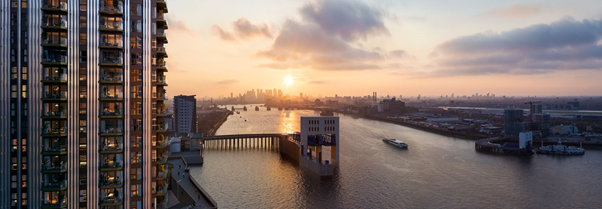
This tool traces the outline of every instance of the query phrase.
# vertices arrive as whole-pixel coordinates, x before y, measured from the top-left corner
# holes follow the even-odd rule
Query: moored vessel
[[[392,145],[396,146],[400,148],[408,148],[408,144],[405,143],[401,141],[394,139],[388,139],[384,138],[386,139],[381,139],[385,142]]]

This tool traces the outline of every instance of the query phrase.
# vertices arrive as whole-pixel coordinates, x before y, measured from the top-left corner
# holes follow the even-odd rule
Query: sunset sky
[[[193,0],[168,0],[169,94],[195,94],[199,97],[216,97],[242,93],[251,89],[270,89],[277,88],[296,96],[300,92],[315,96],[353,95],[370,95],[374,90],[381,95],[402,95],[409,97],[419,95],[470,95],[476,93],[525,96],[530,95],[600,95],[602,87],[602,6],[601,0],[495,1],[470,0],[450,1],[409,1],[375,0],[358,1],[328,0],[305,1],[299,0]],[[294,79],[289,86],[284,79],[289,76]]]

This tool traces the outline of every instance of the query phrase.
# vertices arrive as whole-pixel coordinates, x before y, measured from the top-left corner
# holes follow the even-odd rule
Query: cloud
[[[260,51],[255,54],[256,57],[267,58],[277,62],[278,63],[264,64],[259,67],[269,67],[277,69],[304,68],[308,68],[320,70],[358,70],[379,69],[380,67],[373,62],[383,59],[383,56],[377,52],[364,50],[353,46],[337,37],[329,35],[318,26],[299,23],[289,19],[284,25],[273,43],[268,49]]]
[[[221,40],[231,42],[236,42],[236,39],[235,39],[233,34],[229,32],[223,30],[220,26],[216,25],[213,25],[212,28],[212,33],[220,37]]]
[[[228,85],[233,84],[241,82],[240,81],[232,79],[225,79],[227,80],[223,80],[216,82],[216,84],[221,85]]]
[[[168,20],[169,22],[169,28],[168,32],[174,32],[183,33],[191,35],[192,35],[196,34],[185,24],[185,22],[179,19],[173,14],[170,13],[166,15],[167,22]]]
[[[576,21],[570,18],[566,18],[549,24],[539,24],[503,32],[486,32],[457,38],[438,45],[432,55],[435,60],[435,67],[440,75],[470,75],[493,74],[534,74],[549,73],[562,70],[602,70],[602,47],[600,43],[602,36],[602,20],[590,20]]]
[[[233,27],[235,32],[240,39],[246,40],[251,39],[257,37],[265,37],[270,38],[272,37],[272,33],[269,27],[265,24],[261,26],[252,24],[250,21],[243,17],[242,17],[233,23]]]
[[[360,39],[366,39],[370,35],[389,35],[389,30],[385,27],[383,19],[385,15],[383,11],[370,6],[363,2],[353,0],[349,1],[343,0],[317,0],[306,4],[299,10],[304,20],[316,24],[329,35],[336,35],[347,41],[352,41]]]
[[[234,42],[238,40],[250,40],[256,38],[261,38],[263,37],[268,38],[272,38],[272,32],[270,28],[267,24],[260,25],[252,24],[249,20],[244,17],[242,17],[237,20],[231,23],[231,28],[232,26],[234,32],[230,32],[225,30],[221,27],[217,25],[212,25],[212,33],[220,37],[223,41]]]
[[[541,11],[542,7],[540,4],[515,4],[502,8],[489,10],[483,13],[483,15],[496,17],[501,18],[523,18],[529,16],[535,15]]]

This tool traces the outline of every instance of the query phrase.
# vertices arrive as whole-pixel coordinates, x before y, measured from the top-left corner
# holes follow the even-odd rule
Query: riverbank
[[[215,135],[215,133],[223,123],[227,121],[228,116],[233,114],[233,112],[231,111],[214,111],[216,112],[205,113],[200,116],[198,121],[199,127],[199,132],[204,134],[202,135],[207,136],[211,136]]]
[[[339,113],[353,117],[357,117],[385,122],[404,126],[424,131],[441,135],[445,136],[465,139],[472,140],[478,140],[484,138],[488,138],[492,136],[481,134],[470,134],[452,131],[446,130],[430,127],[423,126],[416,124],[406,122],[396,119],[385,118],[377,116],[350,113],[342,112],[334,111]]]

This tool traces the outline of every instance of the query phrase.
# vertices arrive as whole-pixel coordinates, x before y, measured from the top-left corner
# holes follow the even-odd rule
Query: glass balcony
[[[154,126],[154,129],[158,132],[164,132],[168,131],[168,128],[166,124],[156,124],[158,125]]]
[[[99,167],[101,171],[109,171],[122,170],[123,168],[123,155],[121,154],[102,154],[100,158]]]
[[[49,192],[43,192],[42,203],[43,204],[42,208],[66,208],[67,206],[66,200],[65,197],[65,191],[53,191]]]
[[[67,28],[67,16],[65,15],[43,15],[42,24],[42,28],[45,29],[62,29],[66,30]]]
[[[166,183],[162,185],[158,185],[156,191],[157,196],[163,196],[167,194],[167,187],[168,187],[167,183]]]
[[[123,64],[123,53],[121,52],[101,52],[100,61],[100,65],[103,66],[122,66]]]
[[[157,95],[157,99],[160,100],[168,100],[167,95],[166,97],[165,93],[160,93]]]
[[[41,45],[45,47],[67,47],[66,43],[67,39],[66,37],[66,33],[62,32],[48,32],[44,31],[43,33],[42,31],[42,36]]]
[[[100,72],[100,79],[101,83],[119,83],[123,82],[123,73],[121,68],[102,68]]]
[[[100,176],[99,183],[100,188],[106,189],[113,188],[118,188],[123,187],[123,183],[122,172],[118,171],[112,171],[108,172],[101,172]]]
[[[123,48],[123,42],[122,35],[120,34],[101,34],[100,41],[100,48],[112,48],[119,49]]]
[[[158,9],[164,10],[164,12],[167,12],[166,1],[167,0],[157,0],[157,3]]]
[[[164,57],[168,57],[167,52],[165,47],[158,47],[157,50],[157,54]]]
[[[66,159],[64,155],[60,155],[58,156],[47,156],[43,157],[42,164],[42,173],[63,173],[67,172]]]
[[[64,120],[56,120],[54,121],[46,121],[42,123],[42,136],[45,137],[51,137],[55,136],[56,137],[63,137],[67,135],[66,130],[66,121]]]
[[[63,139],[55,138],[49,139],[47,138],[43,140],[42,145],[42,155],[63,155],[67,154],[67,150],[65,140]]]
[[[42,56],[42,64],[47,65],[67,65],[66,57],[68,51],[64,50],[44,50]]]
[[[99,204],[102,206],[106,206],[119,205],[123,204],[123,192],[121,188],[116,188],[114,189],[102,189],[100,193],[100,195]]]
[[[101,90],[100,94],[100,98],[101,100],[110,101],[121,101],[123,98],[123,87],[120,85],[104,85],[99,89]]]
[[[101,103],[100,106],[100,114],[101,118],[121,118],[123,115],[123,108],[121,104],[122,103],[116,102],[107,103],[109,102],[105,103]]]
[[[159,76],[157,80],[157,85],[165,86],[169,85],[167,83],[167,79],[166,77],[168,76]]]
[[[123,3],[122,1],[112,0],[101,0],[100,3],[100,8],[99,12],[102,14],[122,14]]]
[[[123,137],[101,137],[101,139],[100,152],[106,154],[114,154],[123,152]]]
[[[168,177],[169,171],[170,170],[163,170],[165,171],[160,171],[157,175],[157,179],[166,179]]]
[[[63,85],[46,85],[44,89],[43,94],[42,100],[45,101],[66,101],[67,99],[67,93],[65,90],[65,86]]]
[[[156,160],[157,164],[164,164],[166,163],[168,159],[171,155],[170,151],[165,151],[161,157]]]
[[[163,41],[164,43],[168,43],[167,38],[167,37],[166,33],[164,29],[158,29],[157,32],[157,37],[158,41]]]
[[[99,134],[111,136],[111,135],[115,136],[123,134],[123,124],[122,120],[101,120],[101,126],[100,124]]]
[[[123,19],[119,17],[101,17],[100,19],[99,30],[107,32],[122,32],[123,30]]]
[[[59,191],[66,190],[66,179],[65,175],[61,174],[45,174],[43,175],[42,184],[42,191]]]
[[[66,69],[62,67],[45,67],[42,71],[43,73],[42,82],[49,83],[66,83],[67,81],[67,77],[65,71]]]
[[[42,4],[41,9],[46,12],[67,12],[67,4],[66,0],[42,0]]]
[[[43,108],[42,118],[47,119],[64,119],[67,117],[65,111],[64,112],[65,107],[65,103],[44,103]]]

